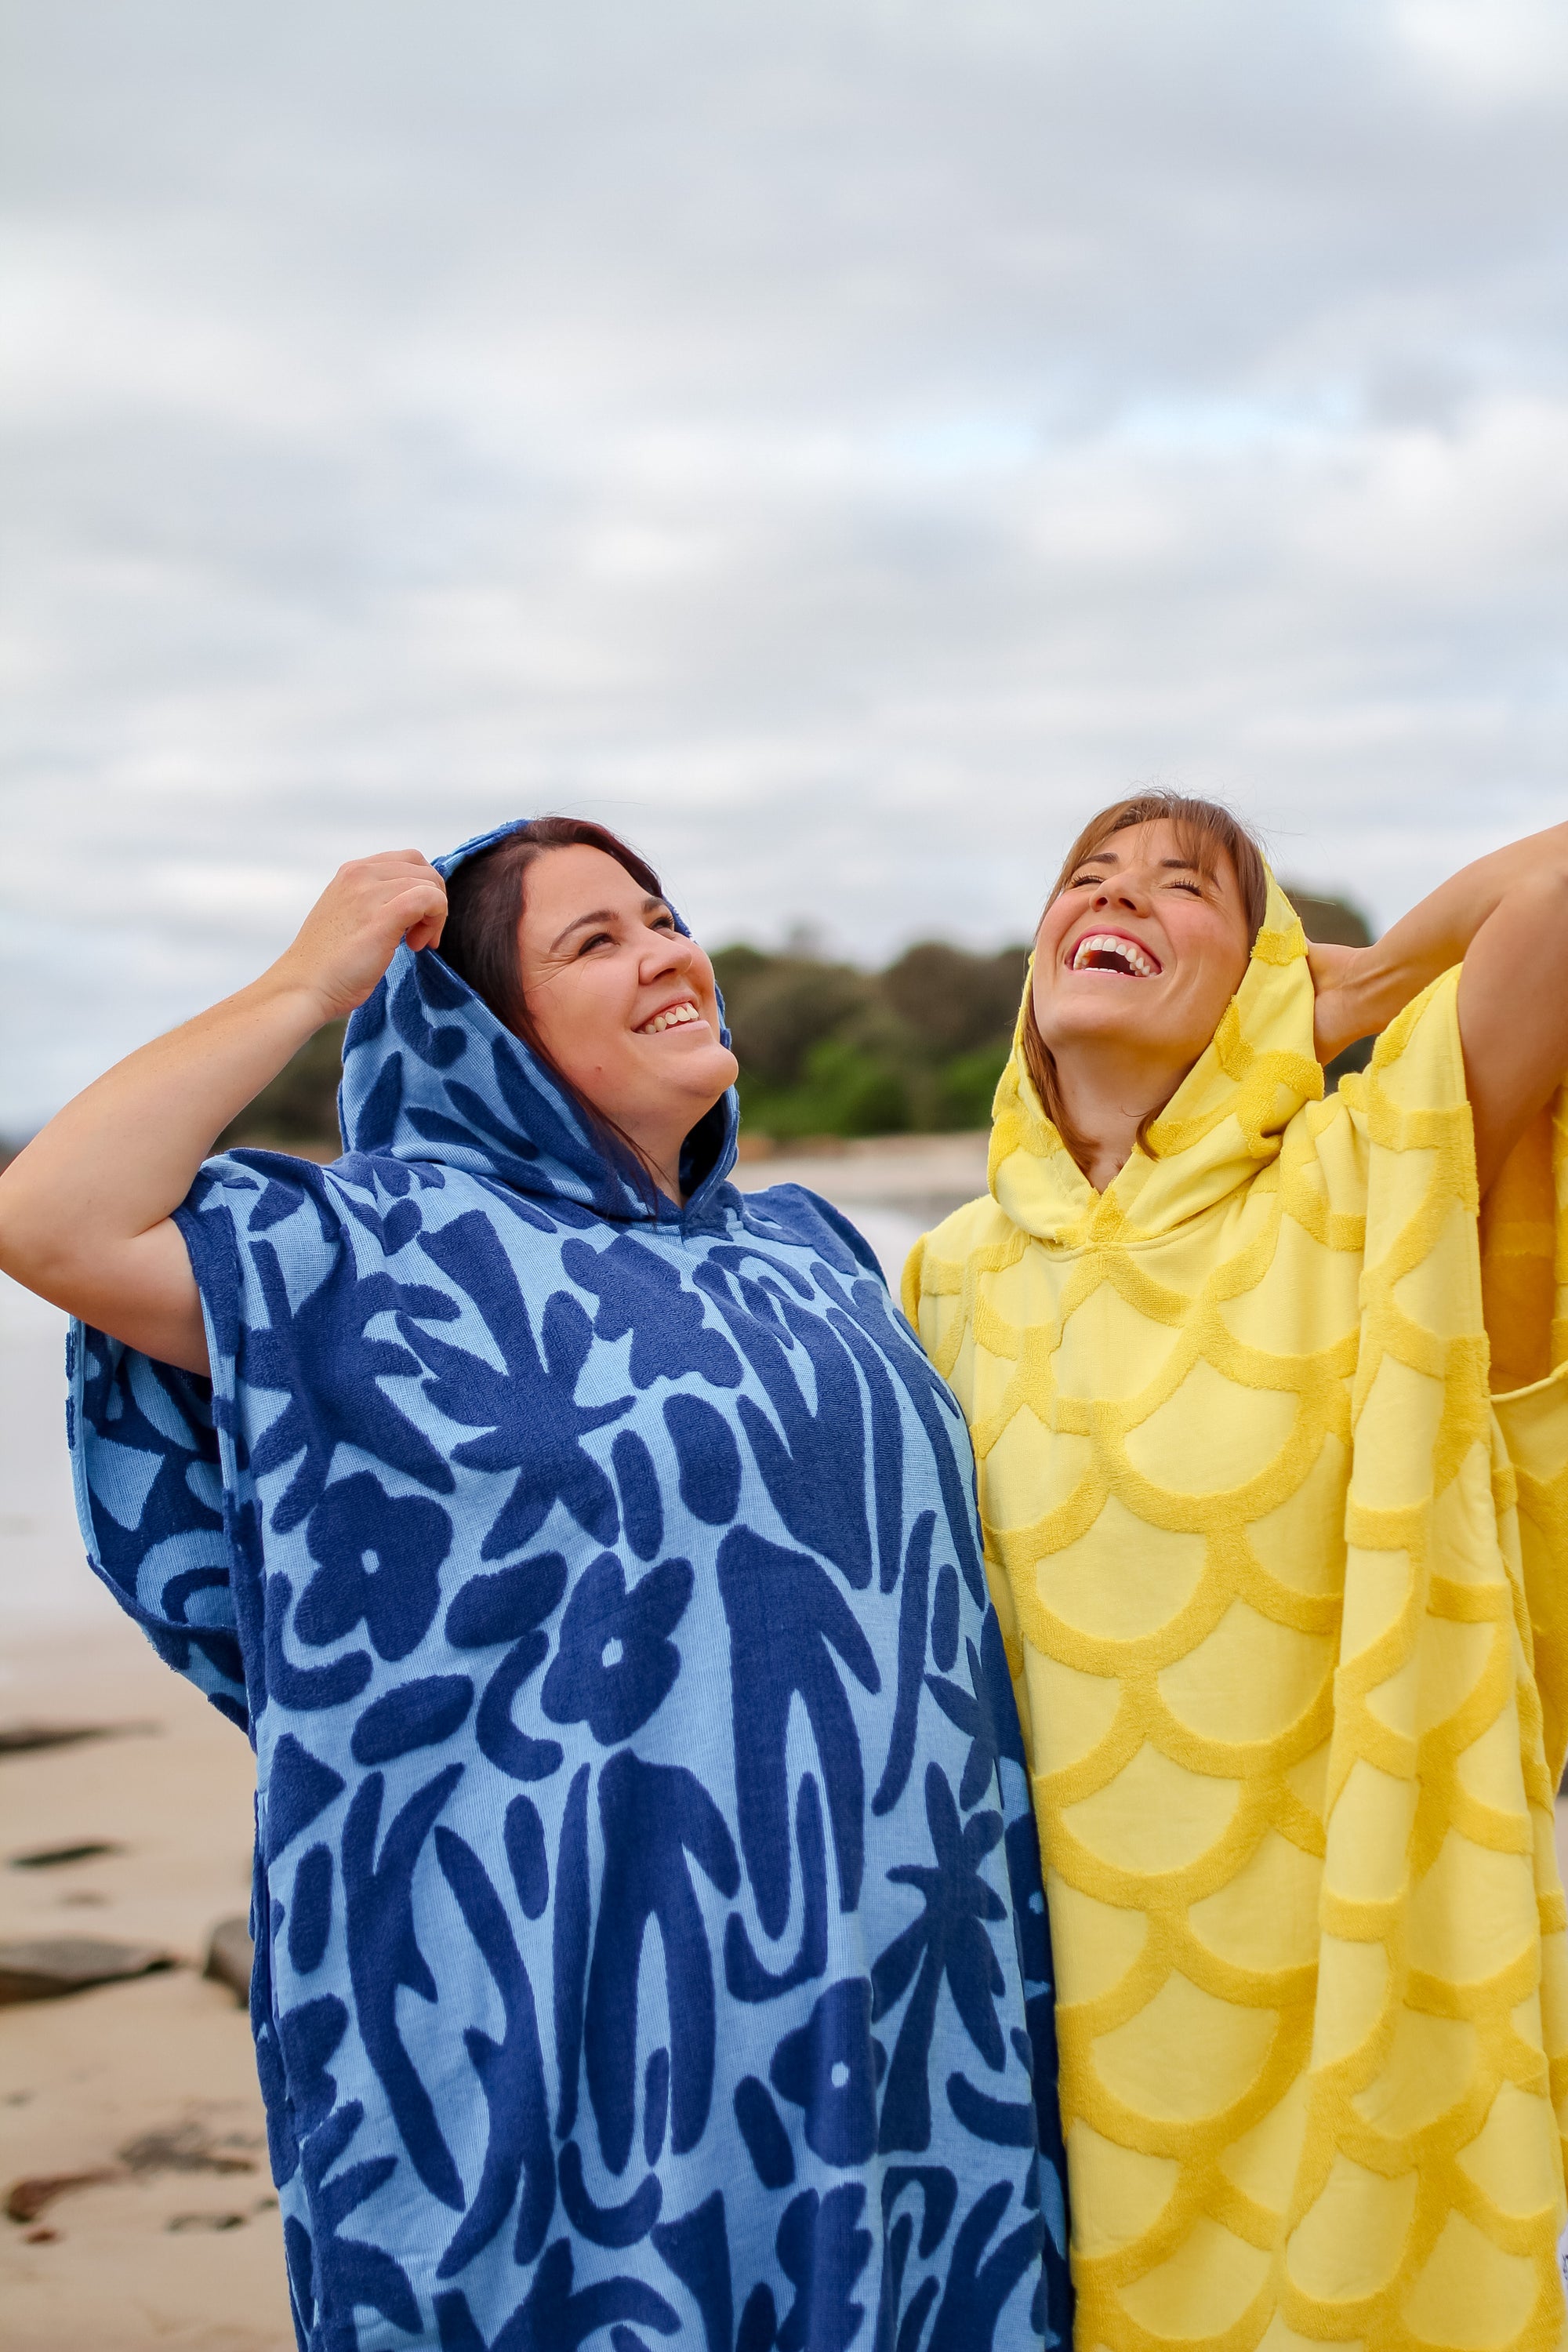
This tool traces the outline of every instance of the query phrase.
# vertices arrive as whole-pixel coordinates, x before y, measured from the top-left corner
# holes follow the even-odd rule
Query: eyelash
[[[612,934],[602,932],[586,937],[581,943],[577,951],[580,957],[601,944],[614,944]],[[676,931],[673,917],[666,916],[658,919],[650,928],[667,930],[672,934]]]
[[[1093,873],[1083,873],[1075,877],[1068,887],[1074,888],[1096,887],[1105,879],[1103,876]],[[1190,880],[1176,880],[1168,887],[1200,897],[1204,894],[1201,883]]]

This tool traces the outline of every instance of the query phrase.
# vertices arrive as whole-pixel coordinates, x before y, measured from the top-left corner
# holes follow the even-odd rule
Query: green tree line
[[[740,1095],[745,1130],[785,1144],[811,1138],[956,1131],[987,1125],[994,1087],[1010,1049],[1029,950],[1021,944],[987,954],[933,940],[912,945],[881,971],[869,971],[799,949],[771,952],[742,942],[718,950],[713,959],[741,1069]],[[221,1143],[274,1143],[288,1149],[334,1149],[342,1024],[320,1031],[220,1139]],[[1363,919],[1345,901],[1291,891],[1310,938],[1363,945],[1371,936]],[[1363,1062],[1364,1052],[1352,1047],[1331,1074]]]

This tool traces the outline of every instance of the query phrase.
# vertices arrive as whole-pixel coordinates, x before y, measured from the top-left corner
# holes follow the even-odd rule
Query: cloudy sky
[[[1282,867],[1389,919],[1465,856],[1568,812],[1568,16],[1549,0],[277,0],[246,10],[143,0],[3,0],[5,597],[0,748],[7,913],[0,932],[0,1131],[23,1132],[117,1053],[260,968],[341,857],[407,842],[433,852],[507,814],[552,806],[605,815],[651,854],[703,936],[776,940],[799,922],[868,962],[919,935],[994,943],[1026,933],[1065,835],[1098,802],[1143,782],[1220,793],[1266,829]]]

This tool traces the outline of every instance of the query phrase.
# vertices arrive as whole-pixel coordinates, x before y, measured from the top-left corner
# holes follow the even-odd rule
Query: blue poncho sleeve
[[[284,1279],[265,1234],[286,1218],[291,1221],[289,1281],[295,1287],[322,1280],[345,1246],[332,1190],[310,1164],[260,1152],[208,1160],[176,1216],[200,1290],[213,1370],[210,1380],[157,1360],[90,1327],[73,1322],[68,1339],[68,1428],[79,1517],[90,1566],[147,1634],[159,1654],[247,1733],[260,1700],[261,1574],[248,1487],[249,1449],[235,1412],[237,1366],[244,1360],[247,1294]],[[280,1384],[276,1402],[287,1411],[288,1367],[279,1363],[262,1370]]]

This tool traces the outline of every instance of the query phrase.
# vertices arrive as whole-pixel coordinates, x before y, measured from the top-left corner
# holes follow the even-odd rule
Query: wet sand
[[[77,1863],[0,1871],[5,1937],[84,1936],[158,1946],[178,1963],[168,1971],[68,1997],[0,2007],[0,2200],[24,2181],[106,2171],[117,2177],[59,2195],[27,2221],[0,2219],[0,2341],[13,2352],[284,2352],[293,2342],[247,2020],[231,1991],[199,1974],[211,1927],[247,1907],[253,1772],[245,1738],[163,1667],[132,1624],[115,1618],[8,1648],[5,1721],[138,1723],[148,1727],[121,1738],[0,1757],[0,1834],[5,1854],[101,1843],[121,1850]]]

